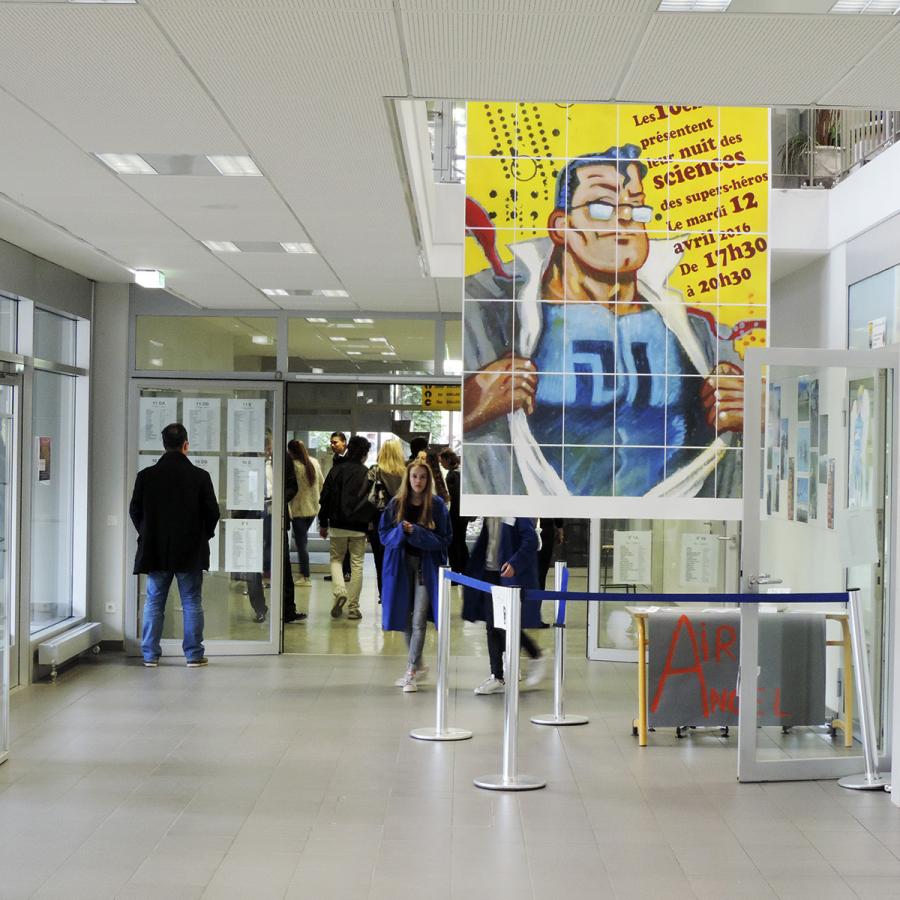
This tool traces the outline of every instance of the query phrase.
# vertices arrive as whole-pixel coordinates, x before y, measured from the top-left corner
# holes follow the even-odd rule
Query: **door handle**
[[[750,585],[775,585],[783,583],[782,579],[772,578],[769,574],[761,574],[757,576],[750,576],[748,580]]]
[[[737,545],[737,535],[725,536],[717,535],[716,539],[721,542],[727,542],[735,546]]]

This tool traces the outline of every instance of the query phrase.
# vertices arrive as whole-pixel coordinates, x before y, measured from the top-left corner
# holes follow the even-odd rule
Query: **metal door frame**
[[[886,549],[898,560],[898,465],[900,416],[896,413],[900,356],[899,350],[829,350],[782,348],[751,348],[745,358],[745,403],[743,468],[742,591],[749,593],[757,586],[750,584],[750,578],[760,574],[760,529],[762,502],[760,494],[764,450],[757,430],[764,419],[762,368],[766,366],[822,368],[876,369],[889,371],[892,377],[894,412],[891,418],[891,451],[890,458],[892,495],[884,516],[890,515],[892,544]],[[794,780],[832,779],[860,772],[863,766],[862,751],[859,756],[779,760],[758,760],[756,703],[741,702],[739,707],[738,780],[748,782]],[[750,603],[741,605],[740,688],[742,697],[756,697],[758,682],[758,605]],[[885,646],[886,650],[885,683],[892,686],[894,695],[885,708],[886,713],[898,699],[894,678],[893,649],[899,637],[900,617],[894,615],[895,565],[888,566],[890,583],[885,582]],[[884,741],[878,767],[886,767],[891,756],[892,721],[886,714]],[[835,585],[835,591],[843,590],[847,585]]]
[[[137,473],[139,402],[141,389],[191,391],[257,390],[270,392],[272,407],[272,431],[273,497],[283,497],[284,455],[276,450],[284,447],[284,382],[272,379],[242,380],[197,377],[193,378],[132,378],[129,387],[126,475],[129,495]],[[207,654],[219,656],[238,655],[275,655],[281,652],[283,636],[282,609],[282,570],[283,541],[274,539],[284,529],[285,503],[273,504],[272,524],[269,635],[267,640],[255,641],[203,639]],[[138,577],[129,573],[136,549],[136,535],[129,521],[125,551],[128,564],[125,610],[125,646],[128,656],[140,656],[140,643],[138,614]],[[163,656],[182,656],[181,642],[173,637],[161,641]]]
[[[20,606],[22,595],[19,578],[20,573],[19,558],[21,543],[21,520],[22,462],[21,458],[23,377],[21,373],[3,371],[0,363],[0,386],[9,387],[13,390],[13,401],[11,418],[12,442],[6,451],[12,455],[11,479],[7,496],[7,545],[10,594],[8,598],[6,640],[6,649],[9,655],[9,670],[8,675],[10,690],[22,685],[23,647],[27,643],[22,641]],[[16,643],[12,645],[10,629],[14,623],[16,627]],[[6,414],[0,413],[0,418],[7,418]]]

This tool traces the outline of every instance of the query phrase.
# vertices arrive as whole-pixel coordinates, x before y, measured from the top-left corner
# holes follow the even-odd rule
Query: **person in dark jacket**
[[[187,457],[189,448],[187,431],[181,423],[172,423],[162,431],[164,453],[155,465],[138,473],[129,507],[130,517],[139,535],[134,568],[135,574],[146,573],[146,599],[143,612],[142,651],[145,666],[156,667],[161,653],[160,639],[162,634],[166,601],[172,581],[176,578],[182,604],[184,628],[183,649],[189,668],[207,665],[203,647],[202,572],[210,566],[209,539],[214,535],[220,513],[217,498],[208,472],[192,465]]]
[[[330,563],[334,600],[331,612],[332,618],[340,618],[344,605],[348,605],[348,619],[358,620],[363,618],[359,608],[366,534],[374,512],[366,501],[370,484],[365,463],[371,445],[369,441],[360,435],[355,435],[349,440],[343,462],[332,467],[325,479],[320,497],[319,524],[320,537],[330,539]],[[342,560],[348,551],[350,556],[350,581],[346,583],[342,569]]]
[[[492,584],[529,588],[537,588],[537,558],[538,542],[533,520],[526,518],[496,518],[486,517],[480,534],[473,549],[466,574]],[[490,595],[467,586],[464,590],[463,618],[468,621],[485,621],[491,672],[490,676],[475,689],[475,694],[489,694],[505,691],[503,656],[505,648],[505,629],[494,628],[492,599]],[[523,630],[521,634],[521,645],[532,660],[526,681],[527,686],[536,686],[545,675],[545,663],[539,647]],[[522,628],[540,627],[540,603],[536,601],[522,602]]]
[[[466,532],[470,521],[470,517],[465,517],[460,514],[461,494],[460,469],[460,457],[452,450],[446,447],[440,454],[440,463],[447,469],[446,484],[450,502],[450,518],[453,536],[449,549],[449,564],[452,570],[459,573],[465,573],[469,558],[468,548],[466,542]]]
[[[405,632],[408,646],[408,664],[405,674],[394,683],[406,692],[417,692],[417,681],[429,671],[422,660],[427,620],[437,621],[439,567],[445,563],[451,532],[448,512],[442,500],[433,494],[433,475],[426,463],[414,462],[409,464],[397,494],[386,507],[379,524],[380,537],[385,549],[383,569],[382,626],[384,630],[401,630]]]

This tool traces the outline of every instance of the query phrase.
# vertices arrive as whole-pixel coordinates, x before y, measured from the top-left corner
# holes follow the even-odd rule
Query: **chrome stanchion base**
[[[429,741],[458,741],[471,739],[473,735],[472,731],[456,728],[448,728],[441,731],[435,728],[421,728],[410,731],[410,737],[418,740]]]
[[[870,779],[863,773],[855,775],[846,776],[838,780],[838,784],[842,787],[854,790],[889,790],[891,783],[890,777],[879,774]]]
[[[489,774],[476,777],[473,781],[474,785],[483,789],[501,791],[525,791],[541,789],[546,787],[546,782],[535,777],[526,775],[517,775],[505,779],[502,774]]]
[[[569,714],[560,717],[551,714],[543,716],[537,716],[531,717],[530,721],[535,724],[553,726],[571,726],[588,724],[589,720],[586,716]]]

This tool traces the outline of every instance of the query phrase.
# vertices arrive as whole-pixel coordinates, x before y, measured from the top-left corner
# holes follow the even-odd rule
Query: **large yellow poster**
[[[714,508],[687,500],[733,500],[740,496],[744,352],[765,342],[768,272],[768,109],[681,106],[471,102],[467,113],[464,395],[464,483],[467,497],[565,497],[565,503],[541,505],[571,515],[611,510],[593,501],[606,498],[644,498],[627,508],[650,515],[709,516]],[[504,503],[504,510],[521,512],[525,505]]]

